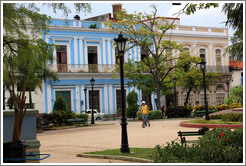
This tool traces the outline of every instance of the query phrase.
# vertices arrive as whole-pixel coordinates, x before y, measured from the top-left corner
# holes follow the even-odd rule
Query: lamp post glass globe
[[[116,43],[117,49],[119,53],[123,53],[125,51],[125,47],[127,39],[128,38],[124,38],[122,32],[121,32],[118,37],[119,38],[115,38],[114,40]]]
[[[94,86],[95,80],[92,78],[90,81],[92,86]]]
[[[203,72],[205,70],[206,66],[206,62],[202,59],[202,61],[198,64],[200,64],[200,68]]]

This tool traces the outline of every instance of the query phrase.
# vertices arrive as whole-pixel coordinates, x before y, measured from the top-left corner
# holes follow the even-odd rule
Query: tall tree
[[[109,21],[107,25],[112,31],[117,32],[122,31],[128,37],[128,41],[132,44],[128,49],[130,49],[136,46],[140,46],[147,54],[146,58],[142,61],[138,62],[130,61],[125,64],[124,68],[126,68],[125,73],[126,77],[133,79],[133,83],[138,81],[139,88],[142,84],[146,90],[155,91],[157,99],[155,100],[158,111],[161,109],[160,101],[161,93],[162,88],[168,80],[168,75],[172,73],[173,69],[174,69],[182,65],[182,58],[185,54],[181,54],[176,56],[173,55],[173,50],[182,50],[182,45],[177,44],[175,41],[171,41],[169,36],[166,36],[166,32],[170,29],[175,28],[174,22],[169,22],[164,18],[156,17],[157,10],[155,6],[152,5],[152,14],[144,14],[140,13],[128,14],[125,9],[117,13],[117,22],[113,21]]]
[[[231,38],[230,41],[231,39],[232,44],[229,48],[230,55],[232,59],[241,60],[243,59],[243,3],[225,3],[223,6],[222,10],[227,16],[226,26],[232,27],[235,31],[235,32]]]
[[[4,74],[4,87],[8,87],[8,82],[11,86],[11,92],[13,97],[15,116],[13,134],[13,140],[20,140],[20,135],[22,127],[23,120],[25,115],[26,109],[24,105],[26,100],[25,94],[26,88],[29,84],[29,89],[35,84],[37,87],[42,81],[42,79],[50,78],[52,73],[47,69],[47,62],[53,60],[52,54],[55,46],[47,43],[40,38],[41,34],[48,31],[47,27],[50,22],[50,17],[38,13],[39,9],[34,3],[27,4],[23,3],[3,3],[3,26],[4,30],[3,41],[3,51],[4,55],[3,59],[4,65],[3,64]],[[60,3],[54,4],[45,4],[52,7],[55,10],[63,10],[66,15],[69,11],[68,9],[64,4]],[[15,86],[19,81],[23,81],[23,86],[22,91],[16,94],[15,90]],[[77,3],[78,8],[75,9],[78,11],[85,9],[89,4],[82,5]]]

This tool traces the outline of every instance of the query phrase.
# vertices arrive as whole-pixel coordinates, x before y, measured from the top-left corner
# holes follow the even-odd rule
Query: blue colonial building
[[[44,102],[42,106],[42,112],[48,113],[52,112],[55,99],[59,96],[64,96],[68,109],[74,111],[75,113],[79,113],[87,109],[91,108],[92,91],[90,80],[93,76],[95,80],[94,93],[94,108],[103,113],[110,114],[115,114],[121,106],[120,78],[112,79],[112,72],[115,68],[117,62],[116,49],[113,39],[119,35],[106,29],[104,22],[111,19],[111,13],[85,20],[73,19],[69,20],[61,19],[52,19],[49,28],[49,32],[45,36],[43,33],[43,39],[50,44],[55,44],[60,46],[60,48],[54,51],[54,62],[49,64],[50,68],[58,74],[60,81],[51,83],[47,82],[44,83],[44,89],[43,98]],[[141,60],[141,49],[139,46],[127,51],[124,57],[124,61],[126,62],[130,59],[137,61]],[[142,99],[146,100],[140,90],[137,90],[136,87],[131,87],[126,84],[131,80],[125,79],[125,92],[127,97],[129,92],[134,91],[138,93],[138,104],[140,105]],[[155,94],[151,94],[151,99],[147,99],[153,110],[155,110],[156,106],[154,102]],[[129,47],[132,45],[127,42],[127,46]]]

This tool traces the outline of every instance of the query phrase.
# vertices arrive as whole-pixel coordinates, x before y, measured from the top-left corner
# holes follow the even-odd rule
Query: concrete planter
[[[36,139],[36,115],[40,112],[37,110],[33,110],[29,109],[31,110],[27,110],[24,118],[23,123],[20,139],[23,141],[25,141],[25,143],[28,147],[26,149],[26,154],[30,153],[28,152],[32,152],[35,154],[39,154],[40,152],[39,150],[40,144],[39,140]],[[3,143],[8,143],[12,142],[13,129],[14,123],[14,110],[4,110],[3,113]],[[32,160],[28,160],[25,162],[36,162],[38,161]],[[38,156],[33,157],[37,159],[40,157]]]

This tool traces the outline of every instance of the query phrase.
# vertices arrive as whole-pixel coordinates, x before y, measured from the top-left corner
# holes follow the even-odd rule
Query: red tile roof
[[[230,62],[230,67],[233,68],[239,68],[243,69],[243,61],[232,60],[228,61]]]

